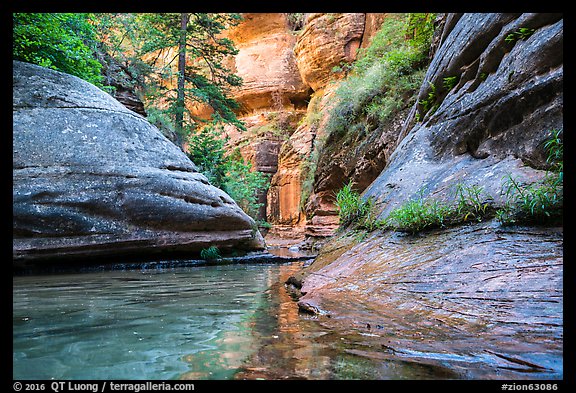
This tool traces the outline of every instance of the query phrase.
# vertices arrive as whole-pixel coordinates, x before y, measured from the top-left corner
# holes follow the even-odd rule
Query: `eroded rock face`
[[[147,255],[157,252],[196,251],[209,246],[259,248],[264,246],[261,236],[254,228],[254,223],[227,194],[211,185],[182,152],[142,117],[129,110],[105,93],[79,78],[30,64],[15,61],[13,79],[13,258],[15,265],[66,258],[85,258],[124,254]]]
[[[430,83],[437,87],[436,110],[424,113],[421,104],[414,107],[399,138],[399,145],[391,156],[389,165],[365,192],[366,196],[375,196],[385,213],[421,190],[437,195],[445,194],[451,186],[458,182],[481,185],[498,200],[505,175],[512,174],[522,180],[533,181],[544,174],[541,169],[546,167],[546,153],[543,146],[553,129],[562,129],[563,91],[563,21],[560,14],[464,14],[448,16],[441,44],[430,65],[419,95],[419,100],[430,93]],[[521,28],[532,29],[532,35],[506,42],[508,36]],[[452,88],[440,87],[447,76],[455,76],[459,82]],[[421,122],[415,122],[415,113],[420,112]]]
[[[238,50],[238,54],[234,57],[232,70],[243,79],[242,87],[233,92],[234,98],[241,104],[243,113],[249,113],[262,108],[285,107],[298,108],[305,105],[304,101],[309,95],[309,88],[302,80],[298,71],[293,49],[296,41],[296,36],[290,32],[285,13],[247,13],[242,15],[243,19],[239,25],[227,32],[227,36],[233,40]]]
[[[283,225],[295,226],[304,222],[305,218],[302,212],[301,205],[302,183],[302,163],[311,152],[313,139],[313,135],[306,125],[301,125],[290,137],[283,145],[278,157],[278,170],[271,180],[270,188],[267,195],[269,208],[267,217],[268,221],[276,224]]]
[[[432,232],[422,236],[408,236],[396,233],[374,233],[359,244],[352,236],[337,239],[327,246],[305,274],[299,306],[303,311],[317,313],[320,322],[344,334],[362,334],[367,356],[394,361],[398,360],[440,366],[449,372],[449,379],[537,379],[562,378],[563,340],[562,328],[563,292],[563,236],[561,228],[503,228],[493,223],[483,223],[464,227]]]
[[[389,231],[377,231],[358,244],[351,235],[348,240],[332,239],[304,275],[302,309],[332,314],[325,322],[333,326],[369,332],[387,353],[384,357],[401,357],[407,360],[448,364],[456,378],[562,378],[562,316],[563,228],[505,227],[495,220],[412,235]],[[391,210],[420,195],[424,198],[447,199],[457,184],[480,186],[496,207],[505,203],[503,184],[509,175],[520,182],[532,183],[544,177],[546,165],[544,143],[554,129],[563,129],[563,19],[559,14],[449,14],[444,20],[440,42],[420,90],[419,101],[430,96],[430,83],[436,87],[435,109],[414,105],[398,137],[398,142],[384,169],[362,195],[373,198],[380,218],[386,218]],[[451,88],[444,87],[444,79],[455,76],[457,81]],[[522,36],[514,35],[518,31],[530,32]]]
[[[308,15],[304,30],[299,36],[294,51],[299,70],[303,80],[307,84],[315,91],[325,86],[328,81],[335,76],[331,70],[342,63],[349,63],[356,59],[357,51],[361,44],[365,25],[366,13],[346,13],[324,14],[316,13]]]

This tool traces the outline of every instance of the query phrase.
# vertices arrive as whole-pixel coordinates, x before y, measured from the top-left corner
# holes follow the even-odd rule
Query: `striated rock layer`
[[[245,13],[241,23],[228,31],[227,35],[235,44],[239,53],[234,57],[231,69],[244,80],[242,86],[232,92],[235,99],[242,107],[241,114],[248,114],[259,109],[282,109],[286,107],[294,109],[301,109],[309,95],[309,87],[304,83],[299,74],[293,49],[296,42],[296,36],[290,31],[285,13]]]
[[[342,63],[349,63],[356,58],[357,51],[361,44],[365,25],[366,13],[346,13],[324,14],[316,13],[308,15],[305,27],[299,37],[294,49],[299,70],[303,80],[315,91],[325,86],[329,80],[334,77],[332,69]]]
[[[494,219],[489,221],[412,235],[389,231],[376,231],[360,243],[353,236],[334,239],[325,246],[313,264],[301,273],[303,296],[299,303],[303,310],[332,315],[323,321],[331,326],[359,331],[371,337],[385,352],[382,357],[400,357],[406,360],[439,364],[455,373],[455,378],[562,378],[563,340],[562,304],[563,300],[563,227],[504,227]],[[416,103],[399,134],[397,145],[379,176],[369,185],[363,195],[374,199],[379,218],[385,218],[391,210],[418,196],[448,200],[456,184],[481,187],[496,208],[506,202],[502,186],[509,175],[525,184],[544,178],[547,165],[544,144],[553,129],[563,129],[563,20],[560,14],[450,14],[445,16],[439,44],[419,94],[419,99],[427,98],[435,85],[433,110]],[[456,77],[457,83],[448,89],[443,82],[446,77]]]
[[[105,93],[79,78],[30,64],[15,61],[13,79],[13,260],[15,265],[69,258],[87,258],[126,254],[145,256],[178,251],[195,252],[207,247],[261,249],[264,243],[253,222],[227,194],[211,185],[182,152],[142,117],[129,110]]]

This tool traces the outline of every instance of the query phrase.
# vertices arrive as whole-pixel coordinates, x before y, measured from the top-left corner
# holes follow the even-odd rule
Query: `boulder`
[[[429,67],[417,101],[427,98],[435,85],[434,102],[427,109],[417,103],[407,118],[403,130],[399,134],[397,147],[389,158],[389,164],[368,188],[364,195],[375,197],[384,214],[423,190],[425,196],[446,194],[452,184],[460,182],[470,185],[481,185],[498,200],[505,176],[512,174],[522,181],[533,181],[543,176],[546,165],[546,153],[543,145],[553,129],[563,129],[563,16],[556,14],[473,14],[452,15],[442,35],[442,41]],[[522,28],[532,33],[524,38],[506,39]],[[450,88],[446,87],[444,80],[454,76],[458,82]]]
[[[104,258],[121,255],[152,257],[159,253],[195,252],[212,245],[222,248],[262,249],[264,244],[253,220],[245,214],[227,194],[212,186],[181,151],[141,116],[127,109],[109,95],[79,78],[38,66],[14,61],[13,68],[13,265],[68,259]]]

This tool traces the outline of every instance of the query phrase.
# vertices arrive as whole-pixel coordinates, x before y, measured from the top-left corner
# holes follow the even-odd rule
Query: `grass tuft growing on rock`
[[[208,261],[213,261],[221,258],[221,255],[219,249],[215,246],[211,246],[209,247],[201,250],[200,253],[200,257],[205,260]]]
[[[529,184],[524,184],[510,175],[507,176],[502,189],[507,201],[503,207],[497,211],[497,219],[504,225],[510,225],[524,223],[538,224],[561,223],[563,218],[563,130],[552,130],[549,137],[544,144],[547,155],[547,163],[549,167],[543,181]]]
[[[417,198],[409,201],[404,204],[390,213],[387,219],[387,224],[396,231],[415,233],[420,232],[425,229],[437,227],[444,227],[453,211],[451,207],[441,201],[430,199],[424,199],[421,191]]]

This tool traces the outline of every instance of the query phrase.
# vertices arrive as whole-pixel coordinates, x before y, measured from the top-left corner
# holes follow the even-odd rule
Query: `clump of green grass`
[[[540,183],[524,184],[508,175],[504,187],[504,193],[508,202],[497,212],[497,217],[500,222],[505,225],[525,223],[550,223],[562,221],[563,209],[563,191],[561,185],[559,187],[558,177],[548,176]]]
[[[497,219],[504,225],[524,223],[538,223],[545,224],[562,222],[563,212],[563,145],[562,130],[552,130],[551,135],[544,145],[547,155],[547,163],[549,167],[542,181],[529,184],[524,184],[507,174],[503,188],[503,192],[507,201],[502,208],[497,211]]]
[[[339,210],[339,218],[340,228],[344,228],[352,225],[359,230],[364,230],[371,232],[377,229],[384,229],[386,225],[385,221],[379,220],[374,208],[374,203],[373,198],[363,199],[359,193],[353,190],[353,182],[351,181],[336,193],[336,205]]]
[[[455,185],[456,191],[456,205],[453,212],[453,216],[452,220],[456,222],[465,222],[473,219],[479,222],[483,220],[486,217],[492,215],[492,204],[493,198],[485,193],[482,187],[475,185],[468,186],[461,183]]]
[[[447,223],[449,218],[452,213],[452,208],[445,203],[438,200],[430,199],[425,199],[421,191],[417,198],[409,201],[397,208],[391,211],[387,219],[387,223],[392,229],[403,232],[408,232],[413,234],[429,228],[444,227]]]
[[[221,255],[219,249],[215,246],[211,246],[209,247],[201,250],[200,253],[200,257],[205,260],[207,261],[211,261],[216,260],[221,258]]]
[[[531,36],[535,31],[535,29],[531,28],[522,27],[518,29],[518,30],[507,35],[505,39],[506,42],[514,42],[520,40],[524,40]]]
[[[536,224],[561,223],[563,212],[563,149],[562,130],[553,130],[544,145],[547,155],[547,163],[549,167],[543,181],[524,185],[509,174],[503,185],[504,205],[496,210],[494,206],[494,198],[485,192],[481,186],[458,183],[454,186],[455,191],[452,199],[447,201],[431,198],[424,198],[423,190],[419,191],[417,197],[392,210],[385,219],[378,219],[378,215],[375,211],[373,198],[363,199],[358,192],[354,191],[352,181],[344,186],[336,195],[336,204],[339,209],[340,223],[341,227],[353,226],[357,229],[369,231],[390,229],[413,234],[432,228],[441,228],[451,225],[456,225],[474,220],[478,222],[494,216],[504,225],[525,223]]]
[[[371,200],[363,200],[360,194],[353,190],[353,182],[351,181],[336,193],[336,205],[339,210],[339,224],[344,227],[364,219],[371,209],[372,204]]]

